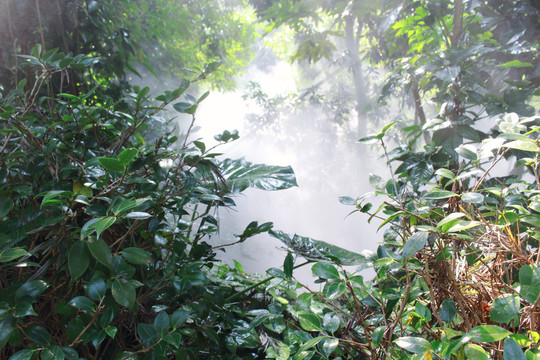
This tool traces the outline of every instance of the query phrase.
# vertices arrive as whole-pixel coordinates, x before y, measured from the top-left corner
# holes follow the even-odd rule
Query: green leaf
[[[452,180],[456,181],[456,177],[453,172],[449,170],[444,168],[440,168],[435,171],[435,175],[436,174],[442,177]]]
[[[95,274],[88,283],[84,285],[86,292],[91,299],[98,300],[102,300],[106,293],[107,287],[105,281],[102,277],[97,274]]]
[[[335,338],[326,338],[323,343],[322,349],[323,347],[323,352],[328,356],[330,356],[335,350],[338,347],[339,343],[339,339]]]
[[[346,290],[346,286],[345,282],[327,282],[324,287],[323,292],[323,294],[327,300],[333,300],[339,297],[344,294]]]
[[[171,324],[174,329],[180,328],[190,316],[190,312],[181,309],[177,309],[171,316]]]
[[[41,356],[41,360],[63,360],[65,359],[65,355],[61,348],[56,345],[52,345],[42,350],[40,356]]]
[[[163,337],[164,341],[178,349],[182,339],[182,335],[181,334],[177,332],[167,334],[164,338]]]
[[[313,275],[323,279],[338,279],[340,278],[338,270],[331,264],[327,262],[320,262],[313,265],[312,270]]]
[[[291,278],[293,273],[294,261],[293,257],[291,253],[292,252],[288,252],[286,257],[285,258],[283,266],[285,275],[289,278]]]
[[[45,281],[41,280],[34,280],[26,283],[19,287],[16,292],[16,297],[18,301],[26,297],[34,299],[49,287],[49,286]]]
[[[129,165],[138,153],[138,150],[135,148],[128,148],[124,150],[118,155],[118,158],[122,163],[125,166]]]
[[[99,163],[101,166],[107,170],[115,172],[124,172],[125,170],[125,166],[123,162],[117,159],[112,158],[102,157],[103,158],[99,158]]]
[[[303,351],[307,350],[313,347],[326,338],[325,336],[320,336],[311,339],[301,345],[298,351],[299,353]]]
[[[296,253],[307,259],[318,261],[321,260],[325,260],[340,264],[341,265],[366,265],[371,262],[365,256],[322,241],[300,236],[295,234],[288,234],[281,231],[269,231],[269,234],[282,242]]]
[[[213,328],[207,327],[205,329],[204,327],[204,332],[209,339],[215,344],[218,345],[220,344],[220,340],[219,336],[216,331]]]
[[[528,349],[525,353],[526,360],[540,360],[540,351],[539,349],[531,348],[533,349]]]
[[[163,310],[158,313],[154,320],[154,327],[158,333],[162,335],[166,333],[170,326],[170,319],[168,314]]]
[[[403,248],[402,254],[403,258],[408,259],[412,257],[422,249],[424,248],[427,243],[428,238],[429,234],[425,232],[417,232],[412,235],[408,239]]]
[[[152,325],[143,323],[139,323],[137,326],[137,332],[139,336],[140,340],[144,345],[149,346],[152,344],[155,339],[157,339],[158,335]]]
[[[309,331],[321,331],[321,322],[320,318],[316,315],[311,313],[300,313],[298,316],[300,324],[300,325],[304,330]]]
[[[73,281],[76,280],[83,275],[86,271],[89,265],[90,260],[88,256],[87,243],[80,241],[76,241],[72,246],[68,255],[68,269],[71,277]]]
[[[105,217],[100,219],[94,223],[94,227],[96,231],[98,237],[107,229],[114,224],[117,218],[115,217]]]
[[[112,254],[110,249],[103,239],[97,238],[98,239],[89,238],[87,244],[89,250],[93,257],[99,262],[111,269],[113,268],[112,259]]]
[[[116,279],[113,283],[111,289],[112,294],[115,301],[122,306],[132,309],[134,308],[136,296],[135,287],[128,281],[124,279]]]
[[[538,146],[533,140],[529,139],[525,140],[518,140],[509,142],[504,144],[503,147],[505,147],[513,149],[526,151],[533,152],[540,152],[540,148]]]
[[[530,67],[534,66],[530,63],[528,62],[523,62],[519,60],[512,60],[498,66],[502,69],[511,68],[517,68]]]
[[[148,252],[142,249],[135,247],[129,247],[122,250],[121,253],[125,260],[134,264],[143,265],[148,264],[152,262],[152,258]]]
[[[409,351],[413,353],[422,354],[428,350],[429,346],[429,342],[423,338],[406,336],[408,337],[400,337],[394,341],[397,345],[405,350]]]
[[[499,341],[505,339],[511,333],[505,329],[498,326],[490,325],[481,325],[472,329],[465,335],[465,339],[469,339],[470,341],[479,342],[490,342]]]
[[[467,359],[474,360],[488,360],[489,358],[488,354],[486,352],[483,348],[478,345],[474,344],[466,344],[464,348],[465,355],[467,356]]]
[[[11,248],[4,250],[0,252],[0,263],[4,263],[21,257],[30,255],[25,249],[18,247],[14,248]]]
[[[91,300],[84,296],[79,296],[74,298],[73,298],[68,304],[82,311],[90,314],[94,312],[95,310],[95,306],[93,302]]]
[[[2,349],[7,343],[12,335],[12,334],[15,329],[15,319],[5,310],[0,310],[0,349]]]
[[[453,197],[460,196],[459,195],[453,192],[445,190],[434,190],[430,192],[429,192],[424,195],[423,194],[423,199],[428,200],[436,200],[445,199]]]
[[[441,305],[439,309],[439,314],[442,320],[446,322],[447,323],[451,323],[453,320],[457,312],[456,306],[454,302],[453,301],[449,299],[445,299],[441,304]]]
[[[504,360],[527,360],[520,346],[510,337],[505,340],[504,345],[504,350],[503,354],[504,356]]]
[[[461,195],[461,200],[466,203],[478,204],[482,204],[484,200],[484,196],[482,194],[474,192],[466,192]]]
[[[467,144],[462,144],[455,149],[456,152],[464,158],[470,160],[474,161],[478,159],[477,151],[475,147],[473,145]]]
[[[24,332],[28,337],[32,341],[41,345],[47,345],[49,344],[51,340],[51,336],[49,332],[47,330],[40,326],[34,326],[24,330]]]
[[[119,330],[114,326],[107,326],[104,330],[108,336],[114,339],[115,335],[117,334],[117,330]]]
[[[227,159],[221,163],[222,174],[226,181],[231,192],[236,193],[242,192],[249,187],[270,191],[286,189],[297,186],[295,174],[291,167],[273,166],[258,164],[253,164],[242,159],[235,160]]]
[[[31,360],[36,350],[32,349],[24,349],[22,350],[21,350],[12,355],[8,360]]]
[[[151,217],[152,215],[148,213],[144,212],[131,212],[126,215],[126,218],[138,220],[143,220]]]
[[[518,313],[520,309],[520,299],[518,295],[508,294],[503,294],[495,299],[492,304],[490,308],[490,317],[492,321],[499,323],[507,323],[511,321]]]
[[[520,291],[520,295],[531,304],[534,304],[540,295],[540,270],[537,266],[533,265],[525,265],[520,268],[519,275],[519,281],[521,286]]]
[[[0,197],[0,220],[6,216],[13,208],[14,207],[14,203],[12,199],[2,197],[1,199]]]

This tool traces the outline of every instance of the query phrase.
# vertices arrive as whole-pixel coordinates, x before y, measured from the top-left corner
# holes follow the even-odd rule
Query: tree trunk
[[[357,22],[357,17],[351,14],[346,17],[345,37],[347,50],[350,61],[350,68],[352,73],[355,95],[357,116],[358,134],[360,138],[366,136],[367,130],[367,123],[363,115],[367,101],[366,90],[364,86],[364,81],[362,72],[358,39],[362,27],[362,23],[358,22],[358,27],[355,33],[355,25]]]

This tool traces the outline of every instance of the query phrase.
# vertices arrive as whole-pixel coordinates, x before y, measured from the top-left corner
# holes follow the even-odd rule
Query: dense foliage
[[[37,46],[20,45],[14,21],[4,22],[0,55],[7,59],[0,81],[0,173],[0,357],[8,359],[329,359],[540,359],[540,324],[537,317],[540,298],[540,174],[537,106],[540,93],[538,70],[538,8],[522,1],[384,1],[374,4],[358,1],[251,1],[268,30],[288,25],[298,40],[295,60],[319,61],[337,54],[347,59],[354,86],[365,86],[366,70],[377,66],[389,73],[377,97],[381,107],[399,96],[404,100],[399,122],[388,122],[381,130],[359,140],[382,149],[391,179],[370,175],[375,192],[356,197],[342,197],[339,201],[381,223],[385,238],[374,255],[357,254],[317,240],[273,230],[271,223],[251,223],[235,242],[267,231],[289,248],[281,269],[270,268],[265,277],[244,274],[240,263],[231,268],[215,259],[220,247],[210,241],[218,235],[217,209],[234,206],[234,195],[250,187],[273,191],[297,185],[291,168],[252,164],[243,160],[224,159],[200,140],[189,141],[198,105],[207,95],[190,95],[190,85],[212,75],[224,54],[241,46],[228,40],[253,39],[226,13],[252,14],[238,2],[183,2],[184,8],[165,1],[91,2],[69,10],[72,3],[57,0],[58,13],[50,22],[38,12]],[[155,62],[141,49],[154,39],[161,39],[158,49],[199,70],[163,94],[151,97],[149,87],[133,87],[125,80],[136,62],[166,70],[172,64]],[[167,131],[165,107],[184,117],[186,133],[181,137]],[[308,264],[322,291],[314,291],[294,278],[294,268]],[[274,103],[254,84],[250,95],[266,107],[266,115],[279,116]],[[202,40],[188,48],[170,41],[168,30]],[[158,14],[174,14],[183,13],[177,28],[152,22]],[[220,144],[238,139],[237,131],[226,131],[215,137]],[[242,51],[229,54],[229,71],[242,64]],[[209,27],[201,33],[181,29],[200,20]],[[353,105],[360,116],[365,103],[355,95]],[[20,2],[17,12],[29,12],[30,2]],[[72,14],[77,21],[71,29],[63,17]],[[372,194],[385,199],[374,208]],[[365,278],[364,269],[373,269],[374,278]],[[53,49],[59,38],[65,51]],[[226,87],[226,78],[215,79]]]

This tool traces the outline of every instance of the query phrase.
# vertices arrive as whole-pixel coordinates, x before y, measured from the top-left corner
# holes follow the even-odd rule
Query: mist
[[[275,122],[281,122],[279,130],[255,128],[250,120],[261,110],[253,101],[245,98],[245,89],[255,82],[270,96],[285,96],[292,91],[296,91],[298,71],[295,65],[282,61],[277,61],[271,66],[265,66],[263,70],[254,63],[238,81],[238,91],[226,93],[213,93],[200,105],[197,116],[199,131],[194,135],[210,142],[215,134],[228,130],[239,130],[240,139],[221,148],[225,157],[237,158],[242,157],[251,162],[271,165],[292,166],[296,174],[298,187],[286,190],[271,192],[249,189],[242,195],[235,198],[236,207],[220,211],[220,244],[234,242],[234,234],[240,234],[251,221],[274,222],[274,229],[322,240],[358,253],[375,250],[383,234],[377,232],[378,221],[368,222],[368,216],[360,213],[350,214],[355,208],[339,203],[339,196],[355,197],[373,190],[368,181],[369,173],[375,173],[384,177],[386,169],[377,151],[357,142],[357,136],[343,133],[341,128],[332,123],[319,107],[311,106],[291,115],[283,110],[275,114]],[[235,260],[241,264],[246,272],[262,272],[271,267],[281,267],[286,253],[283,243],[267,235],[260,235],[240,244],[227,248],[221,259],[230,264]],[[295,276],[302,282],[310,282],[311,276],[309,268],[295,270]]]

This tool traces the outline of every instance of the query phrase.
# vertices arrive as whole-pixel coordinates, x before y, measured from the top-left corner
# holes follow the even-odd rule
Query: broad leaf
[[[250,187],[269,191],[287,189],[297,185],[295,174],[291,167],[273,166],[257,164],[253,164],[242,159],[236,160],[226,159],[221,163],[222,175],[226,179],[227,185],[232,192],[237,193],[241,192]]]
[[[495,299],[492,304],[490,308],[490,317],[492,321],[499,323],[507,323],[516,317],[520,309],[520,299],[518,295],[510,294],[503,294]]]
[[[502,340],[506,338],[510,333],[509,331],[498,326],[490,325],[481,325],[472,329],[465,335],[465,339],[468,339],[475,342],[492,342]]]
[[[142,249],[135,247],[129,247],[122,250],[121,253],[125,260],[134,264],[137,264],[142,265],[151,263],[152,259],[149,253],[146,251]]]
[[[315,264],[314,264],[312,268],[312,271],[313,275],[323,279],[338,279],[340,278],[338,270],[331,264],[327,262],[319,262]]]
[[[125,170],[125,166],[123,162],[117,159],[104,157],[99,159],[99,164],[104,168],[107,170],[115,172],[124,172]]]
[[[418,353],[416,354],[424,353],[428,350],[429,346],[429,342],[423,338],[406,336],[407,337],[400,337],[394,341],[398,346],[404,349],[413,353]]]
[[[504,345],[504,350],[503,354],[504,356],[504,360],[527,360],[520,346],[510,337],[505,340]]]
[[[112,254],[110,249],[103,239],[97,238],[98,239],[90,238],[89,237],[87,245],[89,250],[93,257],[99,262],[111,269],[112,269]]]
[[[402,256],[406,259],[413,257],[416,253],[423,249],[427,243],[427,241],[429,234],[425,232],[417,232],[412,235],[408,239],[403,248]]]
[[[299,321],[302,328],[307,331],[321,331],[321,322],[320,318],[316,315],[311,313],[302,313],[298,315]]]
[[[111,292],[114,299],[117,303],[123,306],[131,309],[134,307],[136,295],[135,288],[130,282],[124,279],[116,279],[113,283],[111,288]]]

